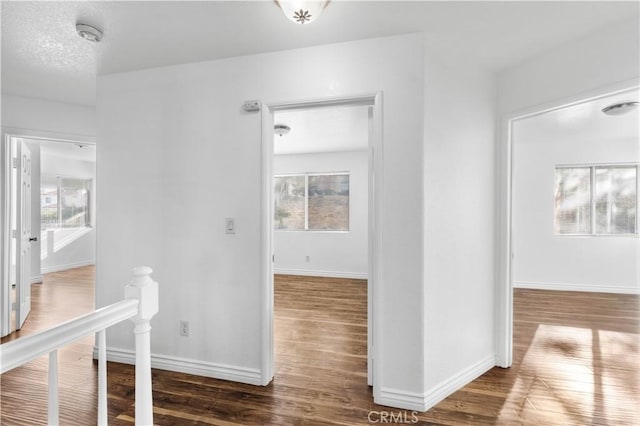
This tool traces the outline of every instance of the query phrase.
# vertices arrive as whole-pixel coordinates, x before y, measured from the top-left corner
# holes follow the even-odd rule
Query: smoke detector
[[[76,23],[76,30],[79,36],[86,40],[91,42],[96,43],[100,42],[103,36],[102,31],[97,28],[90,25],[81,23]]]

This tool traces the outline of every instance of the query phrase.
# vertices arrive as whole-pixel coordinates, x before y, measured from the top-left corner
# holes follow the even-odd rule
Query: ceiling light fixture
[[[629,102],[623,102],[610,105],[602,109],[602,112],[607,115],[614,116],[622,115],[632,111],[638,107],[639,102],[635,101]]]
[[[103,36],[102,31],[97,28],[87,24],[80,23],[76,23],[76,30],[79,36],[88,41],[96,43],[100,42]]]
[[[280,8],[288,19],[295,23],[301,24],[310,23],[317,19],[329,2],[331,0],[274,0],[275,2]]]
[[[289,126],[285,124],[275,124],[274,127],[274,132],[281,137],[286,134],[291,130],[290,126]]]

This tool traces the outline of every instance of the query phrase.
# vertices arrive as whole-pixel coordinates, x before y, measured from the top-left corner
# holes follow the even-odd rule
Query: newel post
[[[133,271],[133,279],[125,288],[125,298],[129,299],[133,298],[139,300],[139,313],[131,319],[135,325],[134,329],[136,354],[135,369],[135,425],[153,426],[153,406],[150,349],[150,320],[158,311],[158,284],[151,279],[152,268],[146,267],[135,267]]]

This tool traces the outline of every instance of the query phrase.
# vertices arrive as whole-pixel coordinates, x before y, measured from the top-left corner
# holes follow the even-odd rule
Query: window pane
[[[344,231],[349,230],[349,175],[316,175],[314,176],[309,176],[308,183],[308,226],[310,230],[337,230]]]
[[[89,181],[84,179],[63,178],[61,181],[61,227],[81,227],[89,225]]]
[[[596,170],[595,185],[596,207],[596,233],[601,234],[630,234],[636,232],[636,208],[637,204],[636,183],[636,167],[598,167]]]
[[[555,230],[556,234],[587,234],[591,233],[590,192],[590,168],[557,168],[555,171]]]
[[[274,177],[274,223],[275,229],[286,230],[305,230],[305,180],[304,176],[284,176]]]
[[[58,185],[56,177],[42,176],[40,189],[41,193],[41,230],[43,231],[50,228],[54,228],[58,227]]]

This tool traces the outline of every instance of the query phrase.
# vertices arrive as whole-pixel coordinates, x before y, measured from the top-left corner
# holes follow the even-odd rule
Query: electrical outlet
[[[308,254],[306,257],[306,262],[310,262],[310,257]]]
[[[189,322],[184,320],[181,320],[180,323],[180,336],[189,336]]]

